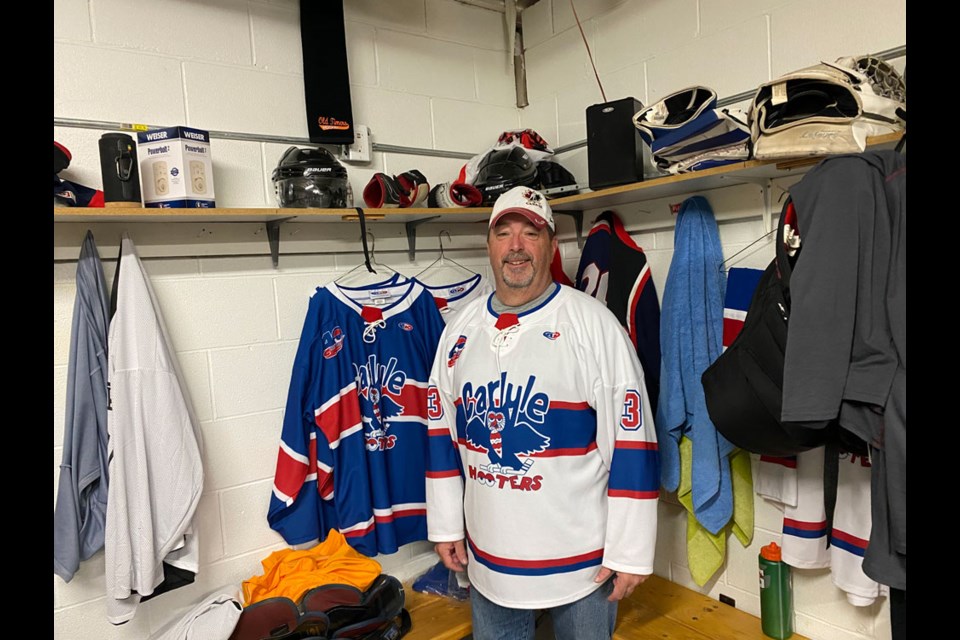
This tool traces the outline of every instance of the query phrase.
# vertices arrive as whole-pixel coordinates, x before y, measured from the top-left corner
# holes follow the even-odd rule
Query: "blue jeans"
[[[572,603],[549,608],[557,640],[611,640],[616,622],[618,603],[606,600],[613,591],[613,580],[610,579],[594,592]],[[473,640],[533,640],[535,636],[535,610],[515,609],[503,607],[488,600],[474,588],[471,592]]]

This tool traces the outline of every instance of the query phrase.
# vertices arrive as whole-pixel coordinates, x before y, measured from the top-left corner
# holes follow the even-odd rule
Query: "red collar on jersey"
[[[383,319],[383,314],[381,309],[377,307],[363,306],[361,310],[361,315],[365,322],[370,323]]]
[[[501,331],[510,327],[519,324],[519,320],[517,315],[512,313],[504,313],[499,315],[495,327]]]

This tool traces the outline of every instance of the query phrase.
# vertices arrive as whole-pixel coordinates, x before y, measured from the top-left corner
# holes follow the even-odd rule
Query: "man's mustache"
[[[522,251],[517,252],[512,252],[505,255],[502,261],[507,262],[523,260],[528,260],[532,262],[532,256]]]

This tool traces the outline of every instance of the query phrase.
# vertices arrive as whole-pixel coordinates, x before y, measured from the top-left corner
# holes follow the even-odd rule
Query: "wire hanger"
[[[355,272],[364,267],[368,273],[380,276],[381,274],[373,267],[375,265],[392,273],[397,273],[395,269],[384,264],[377,262],[375,256],[375,236],[370,230],[365,230],[361,238],[364,254],[364,262],[355,266],[334,280],[335,283],[341,283]],[[367,239],[368,234],[371,239],[370,246],[368,250]]]
[[[745,252],[751,247],[767,238],[771,235],[776,233],[779,229],[775,228],[768,232],[767,232],[755,240],[720,263],[718,269],[722,272],[726,272],[724,265],[728,263],[737,256]]]
[[[456,267],[470,275],[478,275],[475,271],[470,269],[450,258],[445,258],[444,247],[443,249],[442,238],[445,233],[451,243],[452,237],[448,231],[442,230],[438,235],[439,248],[440,256],[413,277],[418,279],[426,272],[432,268],[445,266],[447,261]]]

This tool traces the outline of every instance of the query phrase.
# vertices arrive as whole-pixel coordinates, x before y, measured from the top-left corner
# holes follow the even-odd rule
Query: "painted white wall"
[[[178,617],[209,591],[259,574],[261,560],[285,543],[266,525],[265,516],[290,369],[309,292],[360,263],[357,227],[343,223],[289,224],[283,227],[282,248],[303,254],[281,256],[279,269],[271,266],[262,225],[251,223],[217,225],[93,224],[58,223],[55,228],[54,307],[54,494],[59,477],[76,255],[86,228],[93,230],[110,279],[120,233],[126,229],[150,258],[146,259],[205,436],[207,482],[198,513],[203,558],[196,583],[144,603],[131,623],[113,628],[105,619],[102,552],[83,564],[71,584],[54,577],[54,626],[57,640],[146,638]],[[297,0],[54,0],[54,117],[171,125],[306,138]],[[349,0],[344,4],[354,121],[370,126],[375,142],[474,153],[491,145],[500,131],[518,126],[535,128],[554,147],[586,139],[584,109],[602,100],[567,0],[541,0],[523,13],[530,107],[516,109],[501,15],[448,0]],[[692,82],[714,87],[721,97],[750,89],[784,72],[837,56],[882,50],[906,44],[904,0],[838,3],[780,0],[577,0],[576,6],[609,100],[632,96],[647,104]],[[748,550],[730,541],[725,568],[703,588],[696,588],[687,571],[684,510],[667,500],[661,503],[656,572],[660,575],[717,598],[720,592],[736,598],[738,608],[759,614],[756,556],[760,545],[780,539],[778,511],[758,497],[754,543]],[[860,609],[850,606],[825,570],[795,572],[797,632],[817,640],[887,640],[890,636],[888,602]],[[286,144],[212,140],[216,197],[219,207],[275,207],[270,174]],[[411,276],[436,258],[436,234],[443,228],[454,234],[447,255],[482,272],[488,268],[477,224],[439,222],[420,227],[417,260],[409,261],[402,224],[376,223],[377,259]],[[725,255],[731,255],[764,233],[760,187],[743,186],[704,192],[718,217]],[[617,208],[629,231],[646,251],[658,292],[662,293],[672,254],[673,234],[669,205],[682,197]],[[452,179],[463,160],[374,152],[371,164],[347,166],[356,199],[373,173],[421,169],[432,183]],[[72,150],[74,162],[62,177],[99,188],[98,130],[55,127],[54,138]],[[407,579],[433,563],[429,545],[421,542],[379,559],[386,571]],[[570,219],[558,216],[565,270],[574,275],[579,257]],[[587,182],[585,148],[560,158],[582,184]],[[765,266],[773,250],[765,242],[737,261],[737,266]],[[238,257],[212,257],[227,247]],[[585,226],[599,211],[585,211]]]

